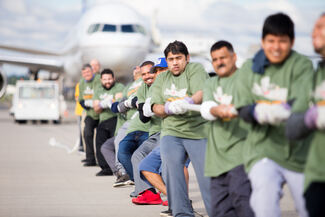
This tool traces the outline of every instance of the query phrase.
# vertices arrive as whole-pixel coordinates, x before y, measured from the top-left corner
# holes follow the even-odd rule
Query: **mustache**
[[[220,64],[220,65],[216,67],[219,69],[226,66],[225,64]]]

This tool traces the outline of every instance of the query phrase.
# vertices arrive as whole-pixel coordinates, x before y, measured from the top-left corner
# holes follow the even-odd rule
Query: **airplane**
[[[79,75],[83,64],[89,63],[91,59],[97,59],[103,68],[110,68],[115,72],[118,80],[124,82],[130,80],[132,68],[143,61],[151,46],[158,42],[152,35],[151,28],[146,19],[139,14],[132,8],[124,4],[112,2],[108,4],[94,6],[86,11],[81,18],[78,24],[73,28],[68,36],[63,49],[59,52],[44,51],[6,45],[0,45],[0,49],[28,54],[23,56],[0,54],[0,66],[5,63],[10,64],[14,64],[28,67],[31,73],[36,78],[40,70],[46,70],[71,76],[75,76]],[[0,68],[0,97],[4,94],[6,85],[7,84],[5,75]]]

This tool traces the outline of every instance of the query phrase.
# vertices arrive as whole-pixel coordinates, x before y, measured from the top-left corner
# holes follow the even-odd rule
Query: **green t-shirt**
[[[142,84],[143,82],[142,78],[140,78],[135,81],[134,81],[125,87],[123,94],[123,97],[128,99],[128,98],[132,97],[131,98],[135,97],[138,89]],[[137,109],[133,108],[135,109],[130,109],[126,114],[126,119],[129,120],[133,119],[135,116],[135,112],[137,112]]]
[[[325,139],[325,130],[316,130],[313,134],[313,139],[311,142],[306,164],[305,169],[305,189],[307,189],[312,182],[325,182],[325,143],[324,145]],[[316,87],[315,91],[313,95],[313,100],[316,104],[320,104],[324,106],[325,100],[325,66],[320,64],[318,67],[316,75]]]
[[[138,131],[149,132],[150,122],[144,123],[140,120],[138,111],[136,111],[135,115],[136,115],[131,121],[130,119],[130,124],[128,128],[127,133],[132,133],[130,132]],[[138,98],[138,103],[143,102],[145,100],[149,90],[148,84],[147,86],[143,81],[142,84],[138,89],[136,93],[136,95]],[[139,100],[140,98],[140,102]]]
[[[156,133],[161,131],[161,118],[155,115],[151,117],[149,129],[149,136],[150,136]],[[153,88],[147,88],[141,87],[145,85],[143,84],[138,91],[137,95],[138,97],[138,103],[145,103],[146,99],[150,97],[151,99],[152,89]],[[146,84],[145,86],[147,86],[148,87]]]
[[[190,97],[198,91],[203,90],[204,84],[208,76],[202,65],[198,63],[188,63],[184,71],[178,76],[174,76],[169,70],[165,72],[158,75],[155,81],[152,86],[152,95],[151,104],[165,104],[166,101],[172,101],[176,99],[180,99],[188,96]],[[207,123],[201,116],[199,112],[189,111],[184,114],[178,115],[169,115],[162,120],[161,128],[161,137],[168,135],[182,138],[195,139],[199,139],[206,138],[206,131]]]
[[[100,75],[96,74],[95,74],[93,79],[90,81],[85,81],[85,79],[81,78],[79,82],[79,96],[78,100],[89,100],[93,99],[95,89],[100,86],[101,86]],[[99,114],[96,113],[92,107],[91,109],[87,110],[86,111],[86,115],[92,118],[92,119],[97,120],[99,119]]]
[[[294,51],[293,50],[286,60],[280,64],[272,64],[266,67],[264,75],[252,72],[252,60],[247,60],[238,72],[240,76],[236,80],[236,89],[235,98],[239,100],[235,103],[235,107],[238,108],[256,103],[261,100],[270,101],[287,101],[294,100],[298,102],[293,103],[292,112],[301,112],[306,110],[308,106],[309,91],[299,92],[301,88],[311,89],[312,81],[310,78],[310,73],[313,73],[313,68],[310,60]],[[243,152],[245,165],[247,172],[259,160],[265,157],[269,158],[273,160],[283,167],[293,171],[302,172],[304,167],[306,156],[308,149],[308,141],[304,140],[297,142],[289,142],[285,136],[284,122],[278,126],[253,124],[245,142],[245,147]]]
[[[124,89],[124,85],[120,83],[115,83],[113,87],[108,90],[107,90],[101,85],[96,87],[94,95],[94,100],[103,100],[107,98],[111,98],[114,103],[117,99],[116,100],[115,96],[117,93],[122,93],[123,89]],[[99,115],[99,121],[101,122],[109,119],[113,117],[116,117],[116,113],[113,113],[108,107],[107,109],[103,109],[102,111]]]
[[[230,119],[222,119],[218,118],[215,120],[210,122],[210,127],[208,137],[208,141],[205,162],[205,176],[216,177],[230,170],[243,163],[242,152],[245,139],[249,129],[249,125],[239,118]],[[236,100],[233,95],[235,90],[235,81],[238,77],[238,73],[236,72],[229,77],[221,78],[217,76],[207,80],[204,89],[203,101],[213,101],[219,104],[223,104],[227,102],[232,105]]]
[[[126,98],[135,96],[137,89],[141,86],[142,80],[141,78],[134,81],[126,86],[123,91],[123,97]],[[117,115],[118,119],[117,120],[116,129],[114,135],[116,136],[120,127],[121,127],[128,119],[129,121],[136,111],[136,109],[132,109],[125,113],[118,113]]]

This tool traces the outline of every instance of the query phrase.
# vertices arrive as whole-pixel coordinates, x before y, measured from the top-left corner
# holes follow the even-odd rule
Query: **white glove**
[[[291,113],[289,106],[290,105],[284,104],[276,104],[262,103],[258,103],[255,107],[254,114],[255,118],[259,124],[265,124],[278,125],[281,123],[287,120],[289,117]]]
[[[109,108],[111,108],[112,103],[112,99],[108,98],[105,99],[100,101],[99,103],[100,107],[104,109]]]
[[[132,106],[132,101],[135,100],[136,100],[136,107],[138,107],[138,100],[137,102],[138,97],[135,96],[131,97],[131,96],[126,100],[124,102],[125,107],[130,108],[136,108]]]
[[[188,102],[184,100],[176,100],[172,102],[171,102],[169,106],[169,110],[172,111],[173,114],[183,114],[187,112],[187,109],[182,106],[184,104],[188,104]]]
[[[217,119],[217,117],[213,116],[215,115],[212,115],[210,111],[212,107],[217,106],[219,105],[216,102],[212,101],[206,101],[204,102],[203,102],[200,108],[200,112],[202,117],[207,120],[212,121]]]
[[[319,129],[325,129],[325,106],[317,106],[317,112],[316,127]]]
[[[150,117],[154,115],[154,114],[151,109],[151,98],[149,98],[151,97],[147,98],[143,106],[143,115],[147,117]]]
[[[93,100],[85,100],[84,105],[85,103],[85,106],[92,108],[93,108]]]
[[[124,105],[128,108],[132,108],[132,101],[133,97],[130,96],[127,100],[124,101]]]

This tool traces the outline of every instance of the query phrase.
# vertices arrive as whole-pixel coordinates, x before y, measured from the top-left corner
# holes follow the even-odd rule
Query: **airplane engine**
[[[6,90],[7,84],[7,78],[4,72],[0,70],[0,98],[4,95]]]

